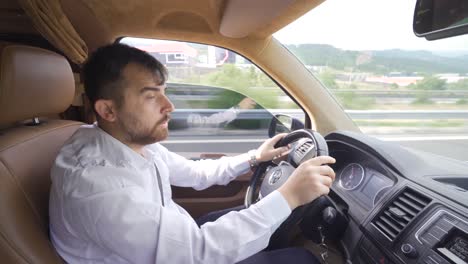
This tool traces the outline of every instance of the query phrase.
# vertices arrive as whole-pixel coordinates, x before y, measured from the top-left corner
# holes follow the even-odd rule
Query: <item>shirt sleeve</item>
[[[188,216],[183,215],[153,202],[145,198],[144,190],[138,187],[127,187],[93,195],[75,202],[72,209],[76,214],[73,221],[80,219],[81,223],[74,225],[85,230],[75,230],[86,239],[90,239],[102,247],[131,263],[226,263],[234,263],[244,259],[258,252],[267,246],[270,236],[279,225],[287,218],[291,211],[284,197],[277,190],[247,209],[237,212],[231,212],[221,217],[217,221],[204,224],[200,227]]]
[[[158,144],[159,150],[163,155],[165,164],[167,165],[169,170],[170,184],[175,186],[184,187],[191,187],[197,190],[205,189],[215,184],[220,185],[225,185],[238,176],[248,172],[250,168],[249,163],[249,156],[246,154],[230,157],[223,157],[219,159],[213,160],[208,159],[195,161],[186,159],[186,158],[175,153],[169,151],[164,147]]]

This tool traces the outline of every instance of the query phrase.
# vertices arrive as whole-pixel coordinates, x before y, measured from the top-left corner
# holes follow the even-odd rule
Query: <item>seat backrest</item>
[[[31,125],[21,121],[44,116],[56,115],[62,112],[71,104],[74,94],[74,81],[71,67],[65,58],[55,53],[38,48],[18,45],[8,45],[0,48],[0,126],[4,127],[0,132],[0,263],[63,263],[49,240],[48,233],[48,209],[50,182],[50,168],[60,148],[82,123],[67,120],[51,119]]]

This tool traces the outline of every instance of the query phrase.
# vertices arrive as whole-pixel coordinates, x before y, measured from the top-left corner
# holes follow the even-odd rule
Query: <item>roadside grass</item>
[[[468,120],[459,119],[447,120],[437,119],[435,120],[354,120],[355,124],[359,126],[365,126],[388,127],[441,127],[439,128],[446,127],[461,127],[468,126]]]

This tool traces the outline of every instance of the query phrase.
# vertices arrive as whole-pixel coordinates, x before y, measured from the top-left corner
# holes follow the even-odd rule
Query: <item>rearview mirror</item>
[[[434,40],[468,33],[468,1],[464,0],[418,0],[415,7],[413,26],[413,30],[416,36],[420,37],[424,37],[428,40]]]
[[[300,129],[305,128],[304,124],[299,120],[290,116],[281,114],[276,114],[272,119],[270,123],[268,134],[270,138],[276,135],[277,134],[284,133],[288,133],[292,131]]]

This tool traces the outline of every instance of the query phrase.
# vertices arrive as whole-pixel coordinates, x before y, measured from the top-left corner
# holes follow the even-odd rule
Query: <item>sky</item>
[[[354,50],[372,50],[395,49],[446,51],[468,51],[468,35],[433,41],[428,41],[424,38],[417,38],[412,31],[413,13],[416,0],[327,0],[316,8],[273,35],[284,44],[293,44],[310,43],[329,44],[341,49]]]

